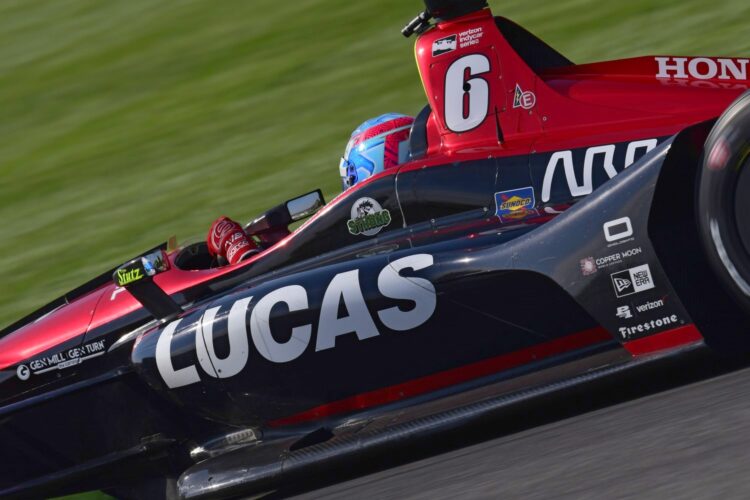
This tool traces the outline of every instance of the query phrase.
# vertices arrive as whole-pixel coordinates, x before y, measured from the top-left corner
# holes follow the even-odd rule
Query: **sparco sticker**
[[[390,212],[386,209],[383,209],[377,201],[371,198],[361,198],[354,203],[351,210],[351,218],[347,223],[348,230],[353,235],[373,236],[379,233],[383,228],[389,226],[392,220]]]
[[[38,358],[18,367],[17,372],[18,378],[23,381],[28,380],[33,375],[38,375],[56,370],[61,370],[78,365],[88,360],[105,354],[105,340],[97,341],[56,353],[50,356]]]
[[[293,327],[283,342],[273,328],[272,309],[284,306],[290,313],[298,313],[310,309],[309,291],[301,285],[291,285],[271,291],[258,299],[252,296],[234,301],[221,327],[227,333],[228,349],[219,357],[214,346],[216,320],[220,307],[214,307],[205,311],[200,319],[193,324],[197,364],[177,369],[173,364],[171,350],[172,339],[181,321],[172,322],[159,333],[155,353],[157,368],[166,385],[172,389],[190,385],[201,381],[197,365],[209,376],[215,378],[230,378],[240,373],[248,363],[250,341],[261,356],[272,363],[288,363],[300,358],[310,345],[318,352],[335,348],[337,337],[354,334],[360,341],[377,337],[381,334],[363,295],[359,268],[334,275],[324,291],[317,321]],[[376,280],[378,293],[388,299],[411,301],[413,305],[406,310],[396,306],[381,308],[374,313],[384,326],[393,332],[406,332],[420,327],[430,319],[436,310],[437,298],[434,285],[425,278],[400,276],[402,270],[420,271],[434,265],[433,255],[418,254],[395,260],[381,270]]]

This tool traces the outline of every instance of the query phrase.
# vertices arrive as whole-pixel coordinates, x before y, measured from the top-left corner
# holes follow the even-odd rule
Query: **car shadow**
[[[439,437],[420,441],[418,445],[391,449],[386,453],[376,453],[364,459],[329,470],[317,470],[315,477],[296,481],[279,489],[259,496],[267,500],[287,498],[382,471],[471,446],[602,409],[611,407],[718,377],[750,367],[750,355],[720,356],[704,348],[643,366],[637,369],[591,381],[510,407],[500,415],[486,418],[475,424],[444,432]]]

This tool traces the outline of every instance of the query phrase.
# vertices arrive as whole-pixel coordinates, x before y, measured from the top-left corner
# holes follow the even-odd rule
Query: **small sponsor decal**
[[[123,269],[118,269],[116,273],[117,284],[120,288],[145,278],[141,268],[136,266],[135,268]]]
[[[47,356],[35,359],[24,365],[19,365],[17,371],[17,375],[20,380],[25,381],[29,379],[33,375],[38,375],[56,370],[61,370],[78,365],[88,360],[105,354],[105,341],[101,340],[92,342]]]
[[[383,209],[377,201],[371,198],[361,198],[354,203],[351,210],[351,219],[347,221],[347,225],[349,232],[353,235],[373,236],[379,233],[385,227],[391,224],[392,218],[389,210]]]
[[[453,35],[448,37],[440,39],[435,41],[432,46],[432,56],[435,57],[451,52],[457,49],[457,35]]]
[[[638,305],[629,305],[618,307],[616,314],[617,317],[624,320],[633,318],[657,309],[664,307],[665,303],[665,299],[658,299],[660,300],[651,301]],[[629,282],[629,278],[626,278]]]
[[[603,227],[605,238],[608,243],[615,243],[627,239],[632,239],[634,233],[631,219],[628,216],[620,219],[615,220],[605,223]]]
[[[590,276],[597,273],[598,269],[596,265],[594,257],[588,257],[581,260],[580,263],[580,268],[583,276]]]
[[[519,84],[516,84],[514,96],[513,109],[522,108],[528,110],[532,109],[536,104],[536,97],[534,93],[530,91],[523,91]]]
[[[633,314],[629,306],[621,306],[623,307],[618,307],[616,316],[619,318],[624,319],[631,319],[633,318]]]
[[[636,311],[639,313],[643,313],[663,307],[665,304],[664,300],[655,300],[657,301],[647,302],[636,307]]]
[[[529,210],[533,210],[536,204],[536,200],[533,186],[519,189],[495,193],[496,209],[496,215],[502,217],[507,217],[516,218],[515,216],[523,217],[527,214]]]
[[[19,365],[17,369],[17,375],[18,377],[21,381],[25,381],[29,379],[31,375],[31,370],[25,365]]]
[[[624,340],[640,334],[648,334],[655,333],[659,330],[679,325],[683,323],[677,315],[673,314],[665,317],[650,321],[631,327],[620,327],[619,332]]]
[[[655,288],[649,265],[648,264],[612,274],[611,278],[617,297],[620,298],[639,293]]]
[[[643,252],[642,247],[635,247],[625,251],[618,252],[598,258],[588,257],[580,261],[581,271],[584,276],[590,276],[600,269],[605,269],[609,267],[623,263],[627,259],[641,255]]]
[[[477,27],[466,30],[458,34],[459,45],[461,49],[473,46],[479,44],[484,35],[483,27]]]

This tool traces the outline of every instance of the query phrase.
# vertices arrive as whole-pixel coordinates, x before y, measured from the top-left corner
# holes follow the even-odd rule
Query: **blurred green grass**
[[[224,214],[244,220],[293,195],[320,187],[330,196],[338,190],[337,162],[351,130],[366,118],[388,111],[416,113],[425,101],[413,60],[412,43],[399,36],[399,29],[420,10],[421,1],[387,0],[355,2],[348,0],[252,0],[196,1],[6,0],[0,4],[0,286],[0,325],[7,324],[78,284],[172,235],[201,237],[214,217]],[[658,53],[725,55],[749,54],[750,40],[744,39],[750,6],[745,1],[635,0],[628,2],[494,0],[495,12],[520,22],[577,62]]]

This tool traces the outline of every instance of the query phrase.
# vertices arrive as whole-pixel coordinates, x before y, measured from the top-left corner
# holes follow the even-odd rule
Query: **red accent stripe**
[[[319,406],[295,415],[271,421],[269,425],[276,427],[297,424],[333,415],[350,412],[393,402],[469,381],[568,352],[612,340],[612,335],[602,328],[595,328],[511,353],[457,368],[441,372],[392,386],[376,390]]]
[[[664,332],[651,336],[625,343],[624,346],[633,356],[638,356],[650,354],[702,341],[703,337],[697,328],[693,324]]]
[[[353,148],[361,143],[385,133],[399,128],[413,125],[414,119],[410,117],[401,117],[380,124],[372,127],[366,130],[354,138]]]

